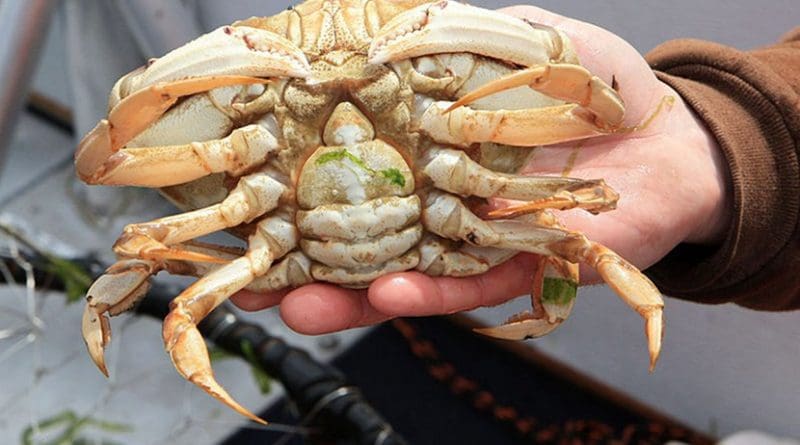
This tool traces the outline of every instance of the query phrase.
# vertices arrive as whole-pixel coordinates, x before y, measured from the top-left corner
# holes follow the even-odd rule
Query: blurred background
[[[91,364],[80,337],[81,302],[69,303],[83,279],[66,264],[48,262],[51,274],[74,285],[34,286],[26,255],[34,250],[63,258],[95,258],[97,264],[114,261],[109,248],[125,224],[174,213],[174,209],[155,193],[140,190],[87,188],[75,179],[71,162],[77,140],[106,113],[107,94],[117,77],[217,26],[254,15],[273,15],[294,2],[270,0],[173,0],[1,0],[0,5],[0,229],[6,265],[1,271],[7,282],[27,278],[27,285],[0,286],[0,443],[104,443],[127,444],[170,443],[301,443],[310,431],[300,406],[288,410],[279,381],[267,386],[251,361],[226,358],[222,352],[214,364],[219,380],[248,408],[286,415],[286,420],[263,428],[250,425],[178,377],[163,351],[158,320],[140,315],[124,315],[113,320],[114,338],[108,354],[111,376],[107,381]],[[667,339],[657,371],[648,375],[641,321],[604,286],[582,289],[571,319],[557,332],[512,351],[466,336],[463,324],[496,324],[529,304],[525,297],[500,307],[477,310],[457,322],[420,321],[414,332],[428,333],[455,357],[467,358],[459,369],[489,388],[500,379],[518,383],[519,388],[546,381],[532,367],[564,378],[559,383],[568,387],[572,378],[595,400],[612,400],[596,410],[619,410],[644,423],[657,419],[715,439],[754,429],[785,437],[800,437],[800,313],[757,313],[731,305],[708,307],[667,299]],[[797,0],[755,2],[742,0],[605,2],[541,0],[536,5],[610,29],[644,53],[666,40],[685,37],[705,39],[745,49],[771,43],[800,22]],[[308,337],[288,331],[274,311],[236,315],[301,348],[322,364],[332,362],[344,370],[350,381],[359,381],[368,400],[389,400],[376,408],[407,438],[412,442],[479,443],[452,441],[419,418],[409,420],[390,405],[414,406],[435,396],[421,383],[389,397],[390,386],[403,384],[380,374],[379,362],[391,363],[395,357],[369,347],[369,339],[413,346],[415,337],[401,326],[354,330],[330,336]],[[473,340],[476,348],[501,351],[522,363],[514,376],[502,375],[502,370],[474,371],[469,361]],[[541,397],[568,417],[571,409],[557,393]],[[466,420],[451,413],[437,422],[458,430]],[[522,406],[540,397],[536,387],[515,395]],[[519,2],[476,0],[469,3],[494,9]],[[397,354],[421,361],[420,369],[433,366],[404,347]],[[435,424],[442,411],[422,416]],[[180,286],[186,283],[172,278],[164,286]],[[269,436],[248,435],[247,431],[264,432]]]

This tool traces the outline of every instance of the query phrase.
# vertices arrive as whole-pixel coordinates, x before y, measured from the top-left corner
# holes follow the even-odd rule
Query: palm
[[[621,195],[616,211],[596,216],[580,211],[563,212],[560,218],[568,228],[586,233],[589,238],[611,247],[640,268],[650,266],[682,241],[704,241],[713,237],[719,228],[706,223],[709,216],[720,211],[724,180],[716,175],[720,161],[712,150],[714,145],[700,123],[692,115],[675,91],[657,79],[641,55],[625,41],[606,30],[578,21],[556,16],[546,11],[531,7],[511,7],[505,12],[558,27],[572,37],[582,64],[608,82],[614,79],[626,104],[626,126],[637,130],[575,143],[540,148],[525,171],[532,174],[560,174],[569,168],[569,175],[582,178],[603,178]],[[583,280],[590,283],[597,280],[597,275],[587,269]]]
[[[611,248],[640,268],[650,266],[682,241],[709,241],[721,228],[706,221],[720,217],[725,180],[718,172],[723,172],[712,140],[673,90],[658,80],[637,51],[612,33],[588,24],[558,16],[535,7],[512,7],[504,12],[561,29],[571,37],[583,65],[608,83],[614,79],[626,104],[626,126],[635,127],[646,121],[662,104],[667,105],[656,115],[651,124],[637,130],[585,141],[537,149],[525,172],[532,174],[559,175],[568,170],[569,177],[602,178],[621,196],[616,210],[596,216],[579,210],[561,212],[559,216],[564,226],[584,233],[591,239]],[[233,300],[245,309],[256,310],[280,303],[282,316],[291,327],[304,333],[321,333],[374,323],[396,316],[448,313],[499,303],[528,292],[535,262],[531,256],[522,254],[482,275],[465,278],[434,278],[414,272],[389,275],[376,280],[367,291],[354,291],[323,284],[312,284],[284,294],[260,295],[241,293]],[[584,267],[581,280],[590,283],[599,280],[594,272]]]

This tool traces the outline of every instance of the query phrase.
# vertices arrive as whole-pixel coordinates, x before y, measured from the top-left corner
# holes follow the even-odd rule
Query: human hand
[[[726,167],[714,139],[673,89],[657,79],[641,55],[623,39],[601,28],[530,6],[519,6],[502,10],[507,13],[561,29],[571,38],[582,64],[610,85],[614,78],[626,106],[625,126],[636,127],[656,113],[651,123],[631,132],[537,149],[532,161],[523,172],[540,175],[561,175],[570,164],[568,176],[589,179],[603,178],[620,195],[617,210],[595,216],[580,210],[558,212],[558,219],[569,229],[585,233],[589,239],[607,246],[641,269],[651,266],[679,243],[711,243],[720,241],[729,220]],[[263,295],[242,291],[231,300],[244,310],[258,310],[280,304],[281,316],[290,327],[301,333],[318,334],[371,324],[399,316],[416,316],[450,313],[498,304],[528,292],[537,262],[533,255],[521,254],[484,274],[464,278],[432,277],[416,272],[392,274],[379,278],[366,290],[351,290],[328,284],[316,283],[292,290]],[[597,273],[584,267],[581,274],[583,284],[598,282]],[[673,100],[672,106],[658,110],[660,104],[669,104]]]

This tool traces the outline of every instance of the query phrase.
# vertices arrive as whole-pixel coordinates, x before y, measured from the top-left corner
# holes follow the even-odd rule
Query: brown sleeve
[[[733,216],[725,241],[717,246],[680,245],[647,272],[666,294],[703,303],[734,302],[752,308],[768,310],[800,309],[800,229],[797,224],[800,211],[800,166],[799,162],[800,138],[800,28],[796,28],[780,44],[747,52],[708,42],[695,40],[678,40],[665,43],[648,54],[647,59],[661,80],[673,87],[704,121],[715,136],[729,165],[733,195]]]

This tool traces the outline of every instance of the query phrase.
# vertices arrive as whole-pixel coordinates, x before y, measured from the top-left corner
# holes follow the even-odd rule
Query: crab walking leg
[[[279,147],[279,143],[269,130],[258,124],[252,124],[235,130],[228,136],[222,139],[172,146],[127,148],[112,155],[89,177],[81,178],[91,184],[144,186],[149,187],[162,187],[186,183],[213,173],[226,172],[234,176],[238,176],[262,163]]]
[[[76,170],[83,181],[90,182],[111,156],[115,154],[132,139],[156,121],[182,97],[204,92],[226,86],[267,83],[266,79],[243,76],[217,76],[215,77],[200,77],[167,83],[157,83],[126,97],[113,107],[107,119],[102,120],[80,141],[75,157]]]
[[[446,238],[466,241],[475,245],[517,250],[548,256],[555,256],[573,263],[585,263],[597,270],[606,283],[630,306],[644,318],[650,356],[650,366],[652,371],[660,351],[663,329],[663,299],[654,284],[637,269],[608,248],[588,240],[585,236],[556,227],[537,226],[521,221],[484,221],[470,211],[457,196],[434,192],[429,195],[423,214],[426,227],[429,231]]]
[[[556,64],[548,63],[516,72],[504,77],[490,82],[464,96],[447,109],[446,113],[463,106],[474,102],[489,95],[526,85],[535,90],[549,96],[579,105],[594,114],[598,118],[597,126],[603,128],[616,128],[622,123],[625,112],[624,104],[618,93],[599,78],[593,75],[585,68],[579,65],[571,64]]]
[[[522,147],[531,147],[571,141],[608,134],[613,131],[598,126],[595,116],[577,105],[571,104],[542,108],[515,110],[475,110],[465,107],[458,108],[448,113],[445,111],[452,106],[452,102],[440,101],[432,104],[427,108],[420,121],[420,129],[439,143],[466,146],[476,143],[491,142]]]
[[[236,292],[249,284],[257,277],[266,273],[274,260],[292,250],[297,244],[297,231],[293,224],[279,217],[270,217],[259,223],[256,232],[249,239],[249,248],[245,255],[230,262],[197,281],[172,301],[170,312],[164,320],[163,329],[165,348],[178,372],[185,378],[200,387],[206,392],[239,413],[259,423],[266,423],[236,402],[215,379],[206,346],[196,325],[215,308]]]
[[[236,188],[219,204],[202,209],[145,223],[128,225],[114,246],[115,252],[123,259],[113,265],[93,283],[87,292],[87,304],[83,315],[82,330],[89,354],[102,373],[108,375],[103,356],[104,349],[110,340],[111,330],[106,314],[116,315],[126,310],[144,296],[149,286],[149,278],[164,268],[167,260],[207,262],[228,262],[225,258],[193,249],[182,249],[173,245],[247,222],[276,208],[279,199],[286,190],[285,186],[262,172],[241,178]]]
[[[312,264],[310,259],[303,253],[299,251],[295,251],[286,255],[278,264],[271,267],[268,272],[254,280],[246,289],[255,292],[262,293],[300,286],[314,281],[311,271]]]
[[[575,302],[579,278],[579,269],[577,264],[570,263],[560,258],[542,256],[533,279],[531,295],[532,312],[524,312],[513,316],[507,320],[505,324],[496,327],[477,329],[475,331],[488,336],[510,340],[522,340],[547,335],[558,327],[569,317]]]
[[[458,277],[474,275],[486,272],[491,268],[504,262],[516,255],[516,251],[486,247],[475,246],[467,244],[457,245],[451,241],[429,235],[419,243],[420,260],[416,270],[431,276],[451,276]]]
[[[86,298],[87,302],[82,317],[82,333],[89,355],[100,371],[108,378],[109,374],[104,359],[104,351],[111,338],[111,330],[109,321],[106,315],[115,316],[129,309],[145,295],[150,286],[148,278],[160,270],[159,266],[154,261],[142,260],[124,260],[116,263],[107,269],[104,274],[93,283],[87,292]]]
[[[314,281],[311,272],[311,260],[301,251],[293,251],[283,256],[277,264],[273,264],[265,274],[256,278],[245,288],[250,291],[262,293],[300,286]],[[247,251],[242,248],[213,244],[195,241],[190,241],[172,246],[179,250],[206,255],[210,258],[225,260],[225,263],[178,260],[168,260],[163,262],[162,266],[164,270],[171,274],[198,277],[207,275],[227,263],[242,256]]]
[[[174,249],[169,246],[252,221],[256,218],[276,208],[280,199],[288,190],[285,185],[265,173],[255,173],[239,179],[238,184],[221,203],[186,213],[159,219],[146,223],[132,224],[125,227],[122,234],[114,245],[114,250],[117,255],[124,258],[137,258],[157,260],[165,260],[169,259],[184,260],[207,261],[213,257],[199,253]]]
[[[514,175],[498,173],[484,167],[473,160],[463,151],[450,149],[432,149],[429,153],[430,160],[423,168],[423,173],[434,182],[435,187],[462,196],[476,196],[486,198],[496,197],[519,200],[534,200],[527,204],[538,210],[547,208],[564,210],[578,207],[594,213],[615,209],[618,195],[601,180],[587,180],[557,177],[543,177]]]
[[[285,255],[277,264],[272,265],[265,274],[254,279],[245,289],[261,293],[299,286],[310,283],[314,280],[311,274],[311,261],[302,251],[295,251]],[[180,261],[168,261],[165,265],[165,269],[172,274],[200,277],[204,276],[219,268],[220,264]],[[230,260],[238,258],[245,252],[241,249],[191,241],[180,245],[184,249]]]

